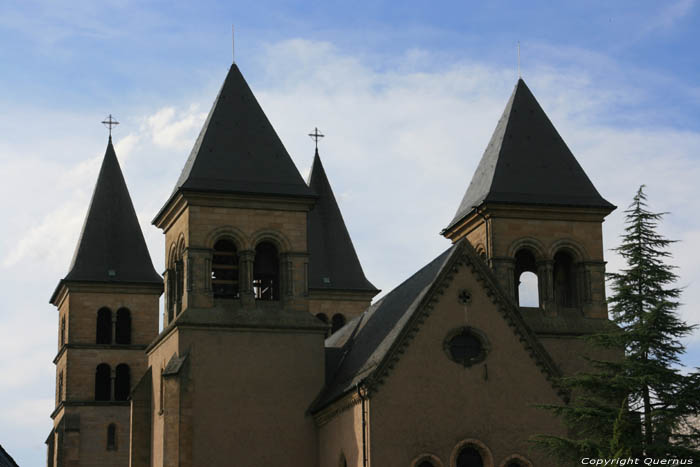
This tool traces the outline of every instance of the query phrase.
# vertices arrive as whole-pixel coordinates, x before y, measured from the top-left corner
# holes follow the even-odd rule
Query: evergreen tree
[[[584,456],[622,458],[631,456],[691,458],[700,462],[700,433],[691,423],[700,411],[700,377],[697,373],[686,375],[680,369],[680,356],[686,351],[680,340],[695,329],[677,317],[681,289],[674,286],[677,280],[674,267],[664,262],[671,255],[667,250],[672,242],[655,231],[664,214],[647,211],[646,198],[642,185],[626,212],[626,225],[621,245],[614,250],[626,261],[627,267],[618,273],[607,274],[611,284],[610,309],[615,327],[608,332],[589,337],[592,344],[609,349],[618,349],[621,358],[611,361],[589,360],[593,372],[564,378],[562,384],[572,391],[573,401],[565,406],[545,406],[562,418],[570,433],[568,438],[545,435],[537,435],[533,441],[561,459],[577,460]]]

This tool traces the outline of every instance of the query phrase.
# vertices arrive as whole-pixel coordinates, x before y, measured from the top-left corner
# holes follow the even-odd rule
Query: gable
[[[316,412],[356,387],[360,383],[367,385],[371,391],[381,390],[380,386],[397,363],[424,321],[428,318],[459,271],[466,270],[479,282],[478,290],[486,295],[493,305],[489,319],[502,321],[507,325],[527,356],[532,360],[543,376],[562,398],[566,398],[566,393],[555,385],[560,373],[551,358],[525,323],[516,307],[500,288],[493,274],[466,240],[462,239],[387,295],[326,342],[327,347],[339,348],[336,367],[327,377],[327,387],[311,409]]]
[[[539,367],[540,362],[529,353],[522,336],[504,317],[484,282],[471,268],[463,264],[451,269],[452,276],[412,330],[407,333],[407,343],[396,350],[398,357],[390,360],[378,386],[374,386],[371,398],[371,441],[373,461],[381,465],[405,465],[422,452],[432,452],[445,461],[454,447],[461,439],[477,439],[486,444],[498,460],[514,454],[527,452],[529,436],[536,433],[551,433],[558,424],[550,414],[532,405],[560,403],[557,389]],[[466,366],[451,359],[444,345],[452,334],[467,325],[484,337],[488,352],[482,361]],[[459,296],[465,290],[471,293],[471,302],[466,306],[460,303]]]

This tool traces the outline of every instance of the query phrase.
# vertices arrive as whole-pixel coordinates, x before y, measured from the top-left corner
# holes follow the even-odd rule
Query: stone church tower
[[[585,367],[584,355],[605,358],[578,337],[605,329],[608,324],[605,297],[602,222],[615,207],[600,196],[523,81],[519,80],[456,213],[442,233],[452,245],[381,299],[371,303],[378,290],[366,279],[317,150],[307,184],[301,176],[235,64],[230,68],[174,189],[152,223],[165,233],[165,279],[154,271],[110,140],[73,263],[50,300],[59,308],[59,352],[57,358],[57,400],[49,446],[49,466],[182,467],[195,466],[384,467],[561,467],[529,446],[533,434],[566,435],[560,419],[536,406],[567,403],[571,397],[558,380]],[[538,307],[522,307],[520,282],[529,273],[537,282]],[[158,333],[158,298],[164,289],[163,329]]]
[[[599,194],[523,80],[519,79],[454,217],[442,234],[455,243],[465,237],[493,270],[503,289],[516,304],[520,303],[519,288],[522,274],[530,272],[536,275],[539,306],[529,308],[521,307],[523,316],[545,345],[551,350],[561,368],[572,371],[579,369],[580,358],[568,358],[583,350],[583,343],[574,337],[598,329],[608,316],[605,294],[605,264],[603,252],[602,225],[604,218],[616,208]]]
[[[59,311],[58,353],[54,361],[56,365],[56,407],[52,415],[54,426],[48,438],[48,466],[128,466],[130,418],[129,395],[131,387],[146,371],[145,348],[158,334],[158,302],[163,289],[162,277],[154,270],[110,137],[89,208],[69,272],[59,283],[50,301]]]

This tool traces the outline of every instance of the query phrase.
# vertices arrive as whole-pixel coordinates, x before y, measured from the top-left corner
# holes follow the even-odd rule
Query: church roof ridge
[[[314,193],[308,188],[287,151],[258,102],[235,62],[230,68],[217,95],[169,199],[156,217],[157,219],[178,191],[216,192],[290,196],[314,197]]]
[[[315,206],[309,213],[308,241],[309,257],[309,288],[313,289],[336,290],[347,290],[368,291],[378,293],[378,289],[367,280],[356,252],[317,149],[314,158],[308,181],[309,186],[318,196]]]
[[[486,202],[513,204],[588,207],[612,210],[616,207],[600,195],[522,78],[519,78],[494,131],[454,217],[445,230],[454,226],[475,208]]]
[[[56,289],[65,281],[84,282],[131,283],[162,284],[162,278],[155,270],[124,178],[110,136],[90,203],[69,270]],[[55,291],[51,301],[57,295]]]

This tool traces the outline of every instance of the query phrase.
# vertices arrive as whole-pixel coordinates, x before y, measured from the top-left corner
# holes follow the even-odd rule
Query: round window
[[[472,328],[464,327],[452,332],[446,339],[444,344],[445,350],[452,360],[465,366],[470,366],[483,360],[488,350],[485,337],[480,333]]]

